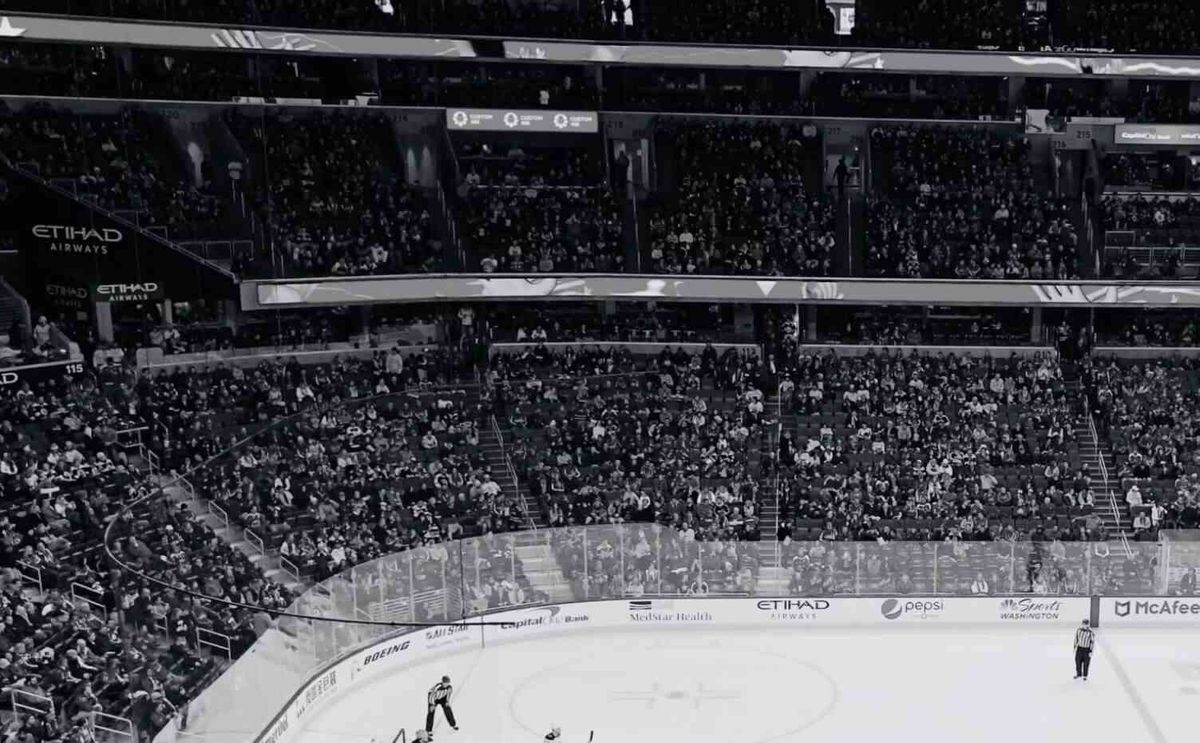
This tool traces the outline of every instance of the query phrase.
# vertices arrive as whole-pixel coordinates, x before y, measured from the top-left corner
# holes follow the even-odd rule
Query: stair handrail
[[[775,395],[776,399],[775,412],[776,418],[771,453],[774,463],[775,528],[772,541],[775,545],[776,567],[782,567],[782,560],[778,535],[782,522],[782,487],[780,474],[783,464],[779,459],[780,455],[783,429],[782,398],[782,393],[777,384]],[[768,435],[769,440],[773,437]]]
[[[513,482],[515,496],[529,526],[532,531],[537,532],[537,525],[529,511],[528,505],[521,491],[515,468],[507,452],[502,434],[495,415],[490,415],[490,421],[493,432],[497,439],[505,466]]]
[[[1128,557],[1133,557],[1133,552],[1122,522],[1118,504],[1110,483],[1104,452],[1100,445],[1094,418],[1089,406],[1085,406],[1089,433],[1091,437],[1093,446],[1096,450],[1100,468],[1100,472],[1109,501],[1110,508],[1113,514],[1119,537],[1122,547]]]

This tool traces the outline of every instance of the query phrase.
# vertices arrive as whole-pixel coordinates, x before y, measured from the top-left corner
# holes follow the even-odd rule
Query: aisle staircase
[[[1086,420],[1076,423],[1075,431],[1081,459],[1087,465],[1092,474],[1095,499],[1095,512],[1110,536],[1115,537],[1130,532],[1132,522],[1132,516],[1120,488],[1120,483],[1115,474],[1115,460],[1106,442],[1100,440],[1096,435],[1096,431]]]
[[[786,569],[781,563],[778,532],[782,515],[782,496],[776,476],[764,481],[760,501],[760,526],[758,591],[776,595],[786,595],[789,581]],[[769,408],[777,419],[777,425],[768,426],[765,447],[778,458],[780,439],[784,433],[795,430],[795,418],[790,414],[783,414],[780,398],[777,394],[769,403]]]
[[[174,502],[185,504],[197,520],[211,528],[218,537],[246,555],[249,559],[268,579],[285,586],[296,594],[303,593],[312,583],[302,575],[287,569],[280,556],[265,544],[260,536],[232,522],[220,506],[199,494],[188,480],[184,479],[164,489],[164,493]]]
[[[494,479],[501,483],[505,493],[512,495],[525,511],[528,521],[528,530],[513,533],[514,553],[526,579],[533,588],[546,594],[550,601],[565,602],[575,600],[570,585],[555,556],[545,513],[526,488],[522,488],[518,477],[507,455],[505,432],[494,417],[489,417],[489,425],[480,428],[480,447],[492,469]]]
[[[1078,376],[1079,370],[1073,361],[1063,360],[1063,383],[1068,393],[1075,401],[1076,417],[1074,427],[1075,439],[1078,445],[1078,457],[1089,469],[1095,501],[1095,512],[1111,539],[1125,543],[1132,532],[1132,517],[1116,474],[1115,458],[1107,442],[1099,437],[1094,421],[1088,408],[1087,393]]]
[[[479,434],[480,439],[479,450],[485,457],[492,473],[492,478],[500,484],[504,494],[514,500],[526,515],[529,526],[536,529],[546,528],[547,524],[546,518],[539,504],[533,502],[527,491],[521,490],[516,473],[508,457],[502,433],[494,417],[487,417],[481,423]]]

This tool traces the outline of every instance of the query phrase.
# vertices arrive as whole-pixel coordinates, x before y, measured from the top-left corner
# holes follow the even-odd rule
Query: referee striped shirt
[[[432,687],[428,693],[428,703],[430,706],[447,701],[452,693],[452,687],[450,683],[439,682]]]
[[[1080,627],[1075,634],[1075,648],[1078,649],[1092,650],[1094,642],[1094,633],[1092,629],[1088,627]]]

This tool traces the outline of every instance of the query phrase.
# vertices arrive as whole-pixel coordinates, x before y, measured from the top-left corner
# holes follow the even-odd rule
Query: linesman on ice
[[[1074,640],[1075,656],[1075,678],[1087,680],[1092,653],[1094,648],[1095,636],[1088,619],[1084,619],[1075,634]]]
[[[427,732],[432,732],[437,706],[441,707],[447,721],[452,729],[458,730],[456,720],[450,704],[450,698],[452,694],[452,689],[449,676],[443,676],[441,680],[429,690],[427,698],[428,706],[425,727]]]

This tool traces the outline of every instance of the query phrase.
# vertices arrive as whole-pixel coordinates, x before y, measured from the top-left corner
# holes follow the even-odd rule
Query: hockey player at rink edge
[[[432,733],[436,710],[439,705],[442,709],[447,721],[452,729],[458,730],[457,723],[450,704],[450,698],[452,694],[452,688],[449,676],[443,676],[441,680],[429,690],[427,699],[428,705],[425,726],[426,733]]]
[[[1075,654],[1075,678],[1087,680],[1090,665],[1091,655],[1093,651],[1095,638],[1088,619],[1084,619],[1075,634],[1074,642]]]

